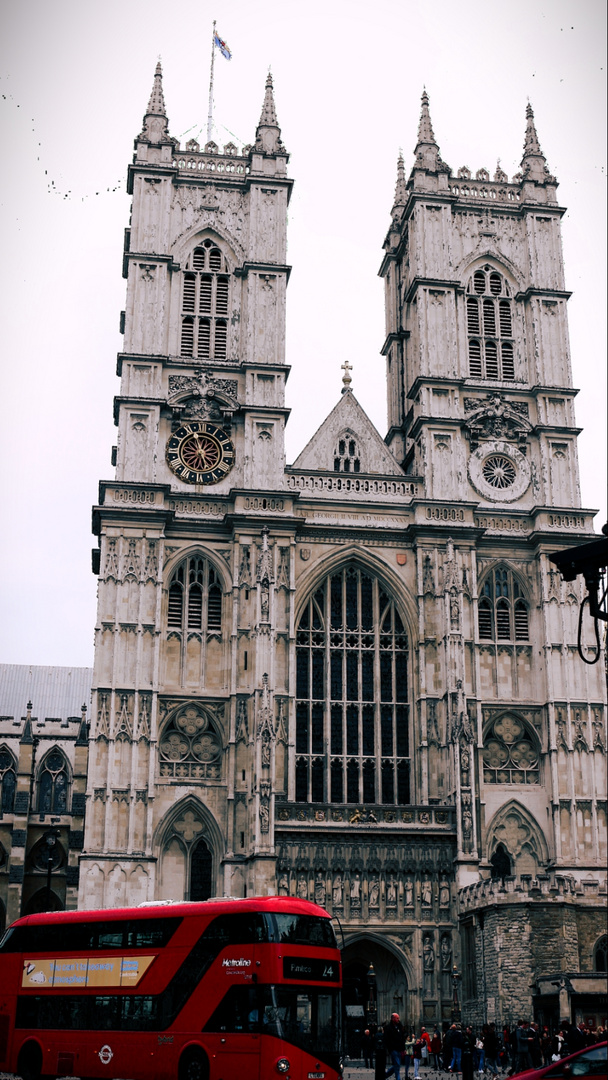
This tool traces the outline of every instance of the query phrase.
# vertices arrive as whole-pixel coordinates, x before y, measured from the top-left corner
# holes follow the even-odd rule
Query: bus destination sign
[[[331,982],[340,983],[340,966],[336,961],[304,957],[287,956],[283,960],[283,975],[285,979],[304,981]]]

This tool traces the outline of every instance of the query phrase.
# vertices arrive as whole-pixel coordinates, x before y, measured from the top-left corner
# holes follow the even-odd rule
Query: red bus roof
[[[327,911],[314,903],[296,898],[284,896],[264,896],[243,898],[215,898],[200,902],[178,901],[162,901],[146,903],[142,906],[104,909],[91,909],[41,913],[23,917],[15,921],[11,926],[40,925],[117,920],[128,918],[147,919],[147,918],[209,916],[228,913],[236,909],[240,911],[265,911],[277,913],[286,912],[303,915],[332,918]]]

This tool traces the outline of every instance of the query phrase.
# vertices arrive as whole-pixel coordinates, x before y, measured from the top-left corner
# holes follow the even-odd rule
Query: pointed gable
[[[403,471],[373,424],[350,389],[345,389],[339,401],[294,462],[293,468],[329,472],[350,472],[403,477]]]

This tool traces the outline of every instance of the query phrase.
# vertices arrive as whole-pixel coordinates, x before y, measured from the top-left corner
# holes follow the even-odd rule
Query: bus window
[[[283,913],[278,914],[270,914],[266,917],[273,925],[273,935],[268,939],[278,943],[301,944],[308,944],[320,947],[336,948],[336,941],[333,929],[329,918]]]

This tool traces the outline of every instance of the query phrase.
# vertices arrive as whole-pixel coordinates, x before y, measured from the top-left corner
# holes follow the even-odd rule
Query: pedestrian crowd
[[[550,1034],[549,1029],[521,1019],[515,1028],[505,1027],[499,1030],[494,1023],[485,1024],[477,1033],[471,1027],[453,1023],[442,1035],[436,1026],[431,1035],[423,1025],[419,1034],[404,1028],[398,1013],[393,1013],[390,1020],[381,1028],[365,1030],[361,1045],[362,1056],[366,1066],[373,1067],[375,1061],[385,1057],[386,1063],[385,1078],[392,1077],[398,1080],[418,1080],[424,1067],[455,1074],[462,1074],[462,1080],[474,1080],[474,1074],[494,1079],[501,1074],[506,1077],[535,1068],[541,1068],[586,1047],[606,1040],[606,1031],[601,1027],[590,1029],[582,1023],[578,1025],[564,1023],[556,1034]]]

